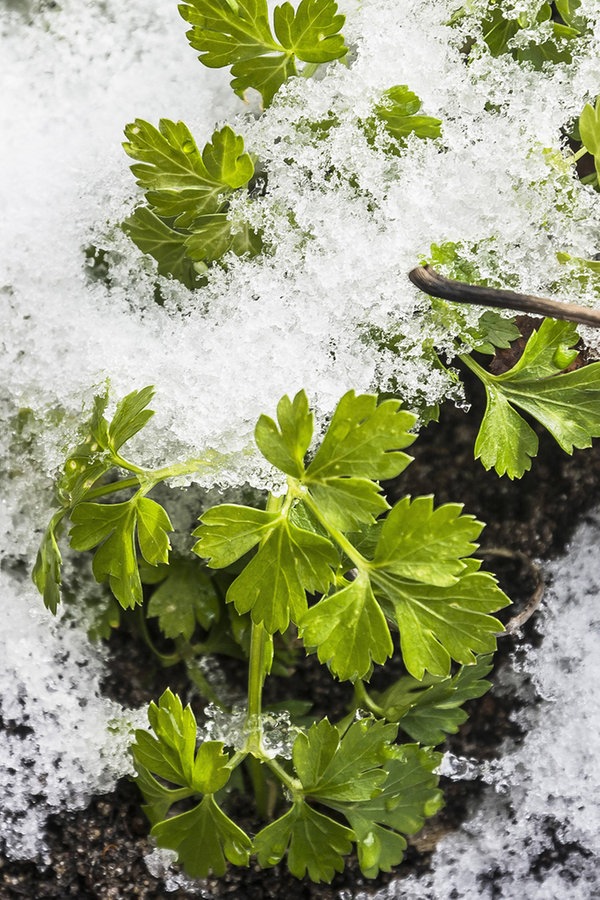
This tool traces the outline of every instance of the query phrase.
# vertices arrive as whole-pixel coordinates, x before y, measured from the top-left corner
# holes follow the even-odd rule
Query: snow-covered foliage
[[[4,95],[0,113],[0,310],[4,508],[4,629],[2,720],[10,726],[0,750],[0,781],[8,812],[4,837],[12,854],[35,852],[46,811],[83,803],[91,790],[103,790],[130,766],[124,747],[106,733],[112,719],[129,717],[99,695],[104,656],[76,628],[62,629],[51,623],[27,577],[51,500],[51,484],[83,409],[108,378],[114,399],[146,383],[157,385],[156,416],[130,451],[148,466],[185,459],[211,447],[226,456],[222,466],[205,478],[205,486],[269,486],[271,477],[250,445],[255,420],[283,395],[306,387],[323,421],[345,390],[398,389],[410,407],[461,397],[454,378],[434,363],[426,348],[450,349],[461,335],[458,322],[437,320],[405,275],[437,244],[454,241],[485,278],[533,292],[550,293],[558,283],[565,300],[598,303],[555,257],[559,251],[591,259],[598,249],[600,210],[596,194],[573,177],[564,132],[600,89],[600,30],[593,25],[599,9],[593,0],[581,4],[593,27],[573,62],[535,72],[505,55],[495,58],[482,51],[467,67],[460,49],[485,2],[470,3],[471,18],[448,25],[459,4],[445,0],[347,0],[339,5],[348,16],[344,33],[353,50],[350,65],[332,64],[321,78],[288,82],[264,116],[254,118],[231,93],[226,73],[202,68],[187,45],[173,0],[22,2],[0,0],[0,66]],[[126,238],[119,225],[139,200],[120,142],[124,125],[139,116],[155,123],[160,116],[184,120],[202,144],[219,121],[234,124],[269,176],[267,194],[234,203],[231,216],[257,223],[265,232],[269,252],[211,269],[206,286],[194,292],[156,275],[155,265]],[[426,113],[443,121],[440,140],[410,139],[402,156],[388,156],[380,141],[368,142],[363,125],[382,92],[403,83],[420,96]],[[473,824],[493,817],[498,831],[450,850],[462,862],[471,858],[474,880],[488,865],[489,844],[505,847],[505,797],[499,795]],[[566,839],[593,849],[592,820],[573,812],[582,803],[574,771],[560,797],[569,797]],[[537,823],[545,813],[555,769],[538,766],[540,785],[516,799]],[[538,746],[561,746],[546,730],[562,699],[532,731],[530,756],[540,763]],[[564,690],[540,655],[534,675],[544,692]],[[522,784],[526,755],[520,750],[508,757],[506,778]],[[573,623],[581,622],[581,642],[592,639],[585,610],[574,602]],[[108,276],[99,278],[88,248],[103,250]],[[569,672],[564,673],[565,709],[579,701]],[[515,886],[528,877],[530,852],[522,866],[510,865]],[[529,840],[543,848],[541,826]],[[318,137],[312,124],[333,121]],[[591,746],[590,727],[577,752]],[[40,797],[35,812],[26,812],[32,796]],[[441,848],[440,871],[450,871]],[[154,302],[158,280],[163,303]]]

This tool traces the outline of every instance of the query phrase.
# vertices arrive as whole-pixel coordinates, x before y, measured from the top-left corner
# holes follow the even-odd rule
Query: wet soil
[[[508,618],[527,602],[535,588],[535,574],[527,561],[559,555],[588,510],[600,504],[600,445],[567,457],[540,429],[540,452],[531,469],[520,482],[498,477],[473,460],[473,447],[482,412],[482,398],[476,385],[471,385],[473,407],[468,414],[450,407],[443,409],[440,423],[430,425],[410,451],[416,459],[399,481],[388,486],[390,499],[409,494],[434,493],[437,503],[463,501],[466,511],[488,523],[482,537],[481,552],[504,550],[504,556],[490,555],[490,566],[516,605],[506,613]],[[0,900],[12,898],[78,898],[82,900],[153,900],[188,896],[182,888],[168,893],[161,881],[150,874],[143,857],[150,852],[147,823],[141,811],[137,788],[124,778],[113,793],[94,798],[86,809],[51,817],[47,828],[48,856],[45,865],[0,859]],[[197,896],[246,900],[284,897],[288,900],[322,900],[353,896],[360,890],[374,891],[403,873],[426,871],[437,839],[464,819],[471,799],[482,789],[475,782],[445,782],[446,807],[412,842],[403,865],[394,873],[366,883],[354,858],[329,886],[295,880],[282,865],[262,872],[255,867],[230,870],[226,877],[197,883]],[[148,666],[147,650],[126,632],[117,632],[112,640],[113,666],[105,687],[108,694],[129,705],[139,705],[157,697],[167,684],[185,693],[184,674],[179,670]],[[500,742],[509,735],[518,740],[518,732],[510,717],[515,708],[514,700],[492,693],[467,705],[471,716],[457,735],[450,737],[445,747],[460,755],[491,758],[498,754]],[[343,713],[349,695],[347,686],[334,685],[312,656],[301,662],[293,678],[293,693],[312,700],[317,715]],[[518,643],[539,643],[534,615],[518,636],[500,639],[496,672]],[[278,679],[283,697],[292,685]]]

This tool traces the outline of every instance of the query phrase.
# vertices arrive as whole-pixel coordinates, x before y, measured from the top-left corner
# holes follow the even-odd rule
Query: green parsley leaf
[[[221,613],[221,605],[213,581],[199,565],[185,560],[179,560],[171,564],[167,578],[163,580],[151,596],[147,609],[148,618],[158,617],[161,631],[168,638],[183,637],[190,640],[198,623],[206,631],[219,620]]]
[[[487,310],[480,318],[476,329],[466,329],[474,339],[474,349],[478,352],[493,355],[497,349],[508,349],[512,343],[519,338],[521,334],[513,319],[508,319],[492,310]]]
[[[193,809],[169,819],[157,823],[152,829],[151,834],[160,846],[177,851],[179,860],[191,878],[206,878],[211,872],[217,876],[225,874],[228,861],[238,866],[248,866],[252,843],[249,838],[220,808],[210,793]]]
[[[341,680],[352,680],[368,677],[374,663],[382,664],[393,654],[393,645],[388,625],[381,609],[375,598],[368,576],[360,572],[358,577],[340,590],[323,599],[309,609],[299,622],[299,630],[307,651],[317,649],[319,660],[327,664],[332,672]]]
[[[169,543],[166,532],[173,529],[165,510],[154,501],[144,497],[135,496],[125,503],[107,504],[83,502],[76,506],[71,515],[73,525],[70,534],[72,548],[80,551],[89,550],[100,544],[93,561],[93,573],[98,583],[107,580],[115,597],[125,609],[142,603],[143,598],[141,581],[137,562],[136,533],[142,555],[150,565],[168,562]]]
[[[329,801],[344,802],[365,802],[380,793],[387,776],[382,764],[387,758],[387,753],[397,734],[397,725],[367,718],[352,722],[342,735],[326,718],[312,725],[306,733],[301,732],[295,740],[293,748],[293,764],[304,790],[307,795],[329,805]]]
[[[281,817],[262,829],[254,839],[254,849],[261,867],[265,868],[278,864],[287,850],[287,863],[290,873],[298,878],[303,878],[306,873],[312,881],[330,883],[336,872],[343,871],[344,863],[343,857],[349,853],[352,847],[353,832],[349,829],[321,813],[317,812],[301,800],[296,800],[292,808]]]
[[[53,515],[45,532],[38,550],[32,574],[33,581],[43,597],[44,605],[55,615],[60,599],[61,571],[62,558],[58,544],[58,538],[62,525],[62,520],[65,514],[63,509]]]
[[[339,402],[322,443],[307,470],[307,483],[314,481],[322,482],[345,475],[379,480],[393,478],[400,474],[413,459],[400,451],[414,442],[417,436],[407,431],[415,424],[416,416],[403,410],[399,401],[392,399],[385,400],[378,404],[378,398],[374,395],[356,395],[354,391],[349,391]]]
[[[254,165],[250,156],[244,151],[244,140],[228,126],[216,131],[201,153],[185,123],[161,119],[158,129],[140,118],[124,129],[128,141],[122,145],[129,156],[141,161],[130,167],[139,186],[146,190],[148,202],[156,214],[164,218],[174,218],[175,227],[188,228],[198,216],[215,212],[220,207],[220,196],[248,184],[254,173]]]
[[[272,530],[261,545],[258,551],[228,590],[227,600],[234,603],[239,614],[251,611],[252,620],[257,624],[262,622],[269,634],[286,630],[291,620],[297,624],[307,610],[306,592],[326,591],[333,577],[333,568],[337,565],[338,557],[330,541],[314,533],[298,527],[285,517]]]
[[[313,434],[314,420],[305,391],[299,391],[292,402],[287,395],[282,397],[277,406],[277,425],[269,416],[260,415],[255,431],[255,438],[258,448],[269,462],[287,474],[300,479],[305,471],[304,458],[311,442]]]
[[[536,434],[515,408],[519,408],[532,416],[550,432],[565,452],[572,453],[574,448],[590,447],[593,438],[600,436],[600,363],[594,363],[568,373],[558,374],[578,356],[574,346],[579,339],[573,323],[546,319],[529,340],[522,356],[513,368],[499,376],[490,374],[467,357],[465,361],[483,382],[487,397],[487,406],[475,446],[475,457],[480,459],[486,469],[495,468],[499,475],[508,474],[509,478],[520,478],[531,466],[531,458],[537,454],[538,442]]]
[[[376,116],[384,125],[389,134],[399,142],[403,142],[406,137],[413,134],[422,139],[439,137],[441,133],[441,120],[429,116],[417,115],[423,104],[416,94],[409,90],[408,85],[397,85],[384,92],[374,111]]]
[[[401,861],[407,845],[403,835],[416,833],[422,828],[425,818],[435,814],[443,804],[442,793],[437,789],[438,777],[433,773],[441,760],[441,754],[421,749],[414,744],[390,748],[389,754],[393,756],[383,762],[382,767],[387,776],[382,790],[369,799],[359,802],[336,803],[326,802],[345,816],[354,831],[361,870],[366,877],[375,877],[379,871],[389,871]]]
[[[433,495],[417,497],[412,502],[409,496],[397,502],[384,521],[373,564],[403,578],[439,586],[448,586],[456,583],[466,566],[461,558],[470,556],[479,546],[473,542],[481,532],[483,524],[470,515],[461,515],[462,504],[446,504],[433,509]]]
[[[279,518],[279,513],[229,504],[223,504],[210,509],[200,517],[201,525],[191,534],[199,538],[193,549],[196,554],[208,560],[208,565],[212,568],[224,568],[239,559],[252,549],[272,531]]]
[[[492,684],[484,678],[493,668],[491,655],[479,657],[475,665],[462,666],[454,676],[442,679],[428,674],[420,681],[410,676],[404,676],[382,693],[373,692],[373,699],[384,712],[386,720],[399,722],[401,729],[417,742],[433,746],[444,741],[447,734],[455,734],[468,717],[462,706],[466,701],[484,696]]]
[[[296,60],[319,64],[340,58],[348,52],[343,39],[339,32],[344,22],[344,16],[337,14],[337,4],[331,0],[301,0],[296,12],[288,2],[274,9],[274,34],[269,23],[269,12],[266,0],[246,0],[232,4],[226,0],[188,0],[179,7],[181,15],[192,27],[187,34],[191,46],[200,52],[199,58],[205,66],[218,68],[231,65],[232,88],[242,98],[249,87],[261,92],[264,106],[268,106],[279,88],[287,78],[297,74]]]
[[[206,877],[211,871],[218,875],[224,874],[227,860],[237,865],[247,865],[252,845],[248,836],[223,813],[212,796],[227,784],[231,774],[229,759],[223,752],[223,743],[205,740],[196,751],[197,723],[189,705],[184,708],[179,698],[167,689],[156,704],[150,703],[148,716],[154,735],[140,729],[135,732],[136,740],[131,749],[138,774],[137,781],[147,803],[145,810],[153,825],[151,833],[160,846],[176,850],[180,861],[192,877]],[[166,818],[173,802],[202,793],[203,799],[189,811],[171,818]],[[162,785],[155,776],[179,787],[175,789]]]
[[[448,676],[451,658],[465,665],[475,664],[477,654],[492,652],[496,647],[496,634],[503,630],[502,623],[488,614],[502,608],[510,602],[490,573],[476,571],[480,562],[471,559],[455,585],[444,587],[409,582],[392,573],[382,569],[373,570],[371,575],[376,594],[383,603],[391,605],[400,633],[400,640],[403,660],[408,672],[421,681],[426,670],[435,675]]]
[[[157,261],[159,274],[166,277],[170,275],[180,281],[187,287],[191,289],[197,285],[199,274],[188,254],[186,241],[189,233],[174,230],[148,208],[140,207],[123,222],[123,229],[141,251],[151,256]]]

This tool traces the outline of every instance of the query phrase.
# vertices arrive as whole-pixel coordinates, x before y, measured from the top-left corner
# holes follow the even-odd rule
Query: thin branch
[[[411,270],[408,275],[411,282],[422,291],[429,295],[454,302],[498,308],[516,310],[534,315],[570,321],[593,327],[600,327],[600,311],[578,305],[516,292],[479,286],[448,279],[440,275],[431,266],[420,266]]]
[[[538,609],[544,594],[545,582],[542,570],[531,558],[521,551],[504,548],[488,548],[479,551],[482,556],[502,557],[517,560],[529,569],[535,584],[535,588],[522,609],[510,619],[503,632],[498,633],[497,638],[516,634]]]

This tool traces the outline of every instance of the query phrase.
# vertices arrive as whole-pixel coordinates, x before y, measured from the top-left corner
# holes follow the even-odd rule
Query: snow
[[[335,64],[316,79],[291,81],[260,119],[230,93],[227,73],[202,68],[188,44],[173,0],[4,1],[0,6],[0,74],[4,88],[0,110],[0,356],[3,499],[4,610],[1,715],[11,726],[0,749],[0,782],[7,809],[3,838],[11,854],[28,856],[43,848],[42,824],[49,811],[83,805],[92,791],[106,790],[129,768],[126,731],[139,712],[123,710],[102,697],[99,687],[106,661],[103,651],[88,641],[82,626],[51,619],[27,578],[52,502],[52,481],[94,394],[109,380],[111,402],[144,384],[156,384],[155,418],[131,446],[131,456],[147,467],[173,463],[212,448],[222,455],[220,466],[198,480],[207,488],[270,487],[275,476],[253,448],[252,432],[259,413],[272,413],[280,396],[306,387],[322,424],[344,391],[397,388],[410,407],[462,398],[451,373],[434,366],[425,348],[433,343],[450,355],[461,326],[439,320],[405,275],[437,242],[454,241],[486,277],[513,287],[598,306],[594,287],[584,289],[554,257],[558,250],[587,258],[597,253],[600,218],[598,195],[578,182],[564,156],[564,129],[600,90],[600,27],[571,65],[534,73],[509,58],[476,54],[468,69],[459,50],[484,1],[472,3],[472,18],[451,30],[446,23],[457,5],[449,0],[345,0],[352,65]],[[256,260],[236,259],[211,271],[207,287],[193,293],[176,283],[158,278],[165,304],[155,304],[156,271],[118,227],[140,199],[120,144],[124,125],[139,116],[155,123],[162,116],[186,121],[201,144],[209,138],[216,123],[231,122],[268,171],[268,192],[263,198],[238,198],[232,215],[260,224],[271,247]],[[511,795],[492,794],[466,830],[437,855],[438,870],[458,879],[452,853],[476,879],[490,863],[491,846],[531,841],[530,850],[510,862],[508,877],[535,890],[527,867],[546,839],[540,822],[549,813],[567,830],[559,836],[590,849],[598,825],[579,781],[583,770],[595,779],[589,753],[597,732],[584,710],[572,673],[555,670],[556,651],[530,662],[543,695],[556,691],[555,705],[544,706],[549,720],[562,709],[580,709],[581,738],[568,750],[557,718],[551,742],[536,719],[528,737],[540,780],[524,784],[527,759],[515,748],[506,762]],[[443,120],[441,140],[409,140],[402,156],[389,157],[380,143],[368,144],[362,124],[383,91],[395,84],[406,84],[423,99],[425,113]],[[593,639],[590,614],[580,598],[571,598],[575,639],[567,655],[582,676],[593,677],[579,651]],[[67,551],[65,582],[85,595],[94,588]],[[90,246],[105,251],[110,278],[94,278],[85,254]],[[331,117],[337,123],[318,141],[309,123]],[[577,861],[582,886],[593,868],[590,856]],[[559,771],[564,779],[550,806],[548,785]],[[510,802],[525,810],[518,826],[508,822]],[[107,732],[112,721],[122,722],[116,743]],[[553,870],[542,885],[559,885],[562,876]],[[553,648],[553,618],[547,612],[548,646]],[[597,18],[597,3],[587,0],[582,8]],[[385,344],[386,335],[397,337],[395,350]]]

